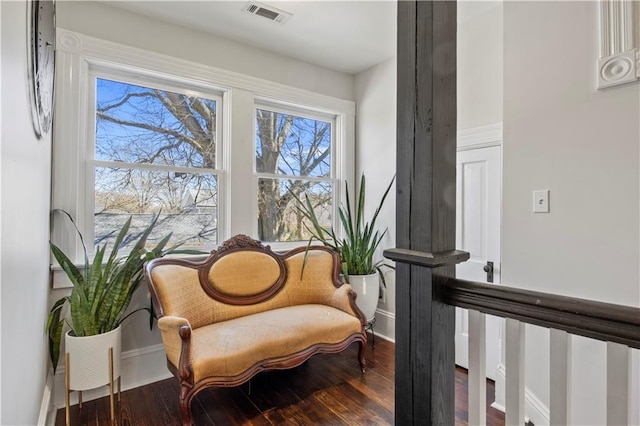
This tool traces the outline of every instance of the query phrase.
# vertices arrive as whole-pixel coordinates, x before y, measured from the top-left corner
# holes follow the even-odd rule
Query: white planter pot
[[[357,294],[356,303],[358,307],[364,314],[368,321],[373,320],[378,303],[379,295],[379,274],[377,272],[369,275],[349,275],[348,280],[349,283]]]
[[[96,388],[111,383],[109,349],[113,347],[113,381],[120,377],[121,345],[121,326],[112,331],[94,336],[80,337],[72,336],[68,331],[65,336],[65,351],[69,356],[69,363],[66,367],[69,375],[69,390],[79,391]]]

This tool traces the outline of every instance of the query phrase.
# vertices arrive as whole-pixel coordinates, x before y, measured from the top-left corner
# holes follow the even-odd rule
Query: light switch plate
[[[549,190],[533,190],[533,213],[549,213],[550,209],[549,208]]]

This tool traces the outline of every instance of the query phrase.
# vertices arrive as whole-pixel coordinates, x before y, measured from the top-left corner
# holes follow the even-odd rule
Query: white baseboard
[[[532,423],[537,426],[545,426],[550,424],[550,417],[549,408],[534,394],[529,390],[525,388],[525,412]]]
[[[374,329],[375,335],[377,339],[379,337],[385,340],[395,343],[395,314],[391,312],[378,308],[375,315],[376,323]]]
[[[550,424],[550,418],[549,409],[535,394],[525,387],[525,420],[530,421],[537,426],[544,426]],[[505,385],[506,381],[505,366],[501,364],[496,370],[495,393],[496,397],[495,402],[490,406],[503,412],[505,411]]]
[[[506,411],[504,407],[506,402],[505,388],[506,378],[505,366],[500,363],[496,369],[495,392],[495,400],[490,406],[502,412]]]
[[[122,387],[122,391],[135,388],[151,383],[173,377],[166,367],[166,357],[163,345],[160,344],[128,351],[122,353],[121,369]],[[53,406],[57,409],[65,407],[64,366],[60,366],[57,371],[54,377],[53,396]],[[82,391],[83,401],[87,401],[103,397],[109,394],[108,386],[104,386],[93,390]],[[71,392],[71,405],[77,404],[77,392]]]
[[[40,411],[38,419],[38,426],[53,426],[55,423],[55,410],[52,403],[53,399],[53,388],[54,378],[52,370],[51,370],[48,375],[45,383]]]

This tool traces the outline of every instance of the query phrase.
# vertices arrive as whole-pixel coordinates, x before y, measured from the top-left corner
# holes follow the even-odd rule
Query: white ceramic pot
[[[356,303],[358,307],[364,314],[368,321],[373,320],[378,303],[379,295],[379,275],[377,271],[375,273],[367,275],[349,275],[348,280],[349,283],[357,294]]]
[[[65,352],[69,354],[69,377],[70,381],[69,390],[79,391],[96,388],[110,383],[110,369],[109,348],[113,348],[113,376],[114,382],[120,375],[121,345],[121,326],[109,332],[92,336],[80,337],[72,336],[68,331],[65,336]]]

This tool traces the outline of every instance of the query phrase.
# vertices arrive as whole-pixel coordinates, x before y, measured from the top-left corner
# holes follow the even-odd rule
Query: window
[[[217,135],[220,124],[219,112],[220,97],[190,89],[173,87],[169,90],[157,84],[138,84],[119,76],[98,71],[94,73],[95,102],[94,107],[95,120],[93,169],[88,170],[94,183],[92,190],[94,213],[94,245],[114,242],[117,231],[128,218],[132,216],[131,235],[146,229],[156,214],[160,217],[150,237],[150,244],[172,232],[171,242],[198,248],[217,245],[218,240],[217,221],[219,182],[219,156],[220,146]]]
[[[74,218],[90,250],[93,243],[111,242],[124,221],[132,215],[134,231],[144,228],[154,215],[161,214],[150,244],[172,231],[171,243],[183,242],[194,248],[210,250],[232,235],[246,234],[270,243],[274,250],[289,250],[308,238],[293,195],[310,198],[325,226],[335,225],[337,207],[342,200],[344,180],[353,183],[355,110],[354,102],[294,87],[106,41],[59,29],[58,33],[54,127],[52,208],[64,209]],[[80,265],[84,259],[83,249],[68,221],[53,219],[51,238]],[[54,266],[54,288],[70,286],[59,267]]]
[[[316,210],[317,215],[323,226],[331,227],[333,216],[335,175],[333,165],[335,122],[335,116],[324,116],[301,110],[289,110],[275,106],[259,106],[255,109],[255,167],[258,183],[257,203],[258,235],[260,240],[272,242],[308,240],[310,236],[303,216],[297,208],[297,199],[308,198]]]

